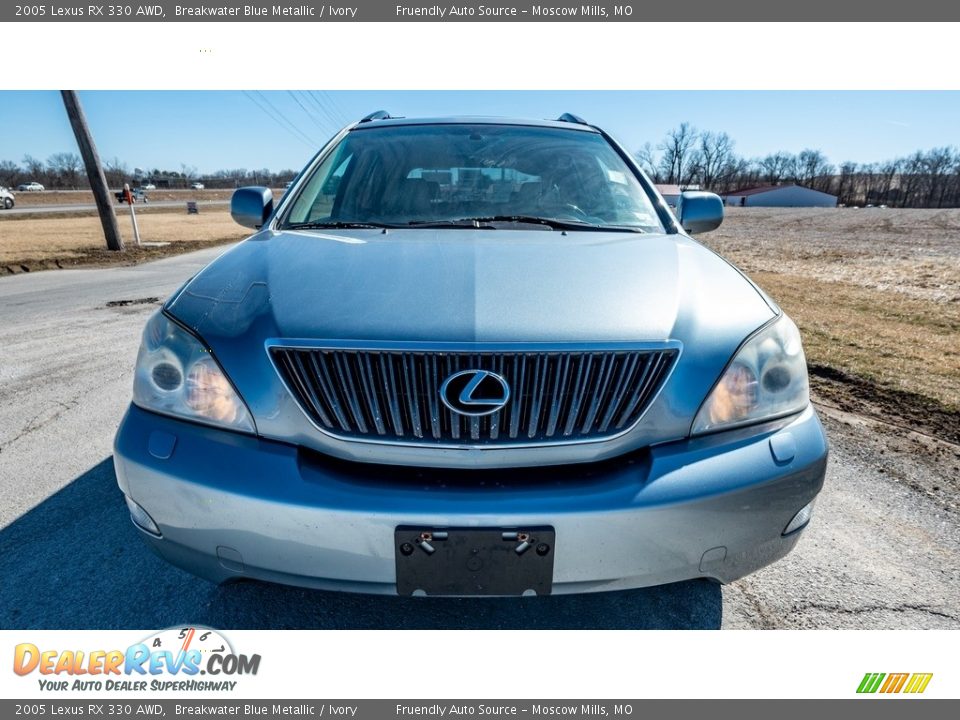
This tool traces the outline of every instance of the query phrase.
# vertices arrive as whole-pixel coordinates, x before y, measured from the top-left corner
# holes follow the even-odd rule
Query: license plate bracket
[[[520,596],[531,591],[540,596],[552,593],[553,570],[555,547],[555,530],[550,526],[537,526],[514,528],[435,528],[420,526],[400,526],[395,529],[395,544],[397,591],[399,595],[425,594],[431,596]]]

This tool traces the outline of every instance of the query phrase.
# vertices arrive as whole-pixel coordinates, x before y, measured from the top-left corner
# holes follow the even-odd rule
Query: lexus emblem
[[[510,396],[510,389],[505,379],[494,373],[483,370],[464,370],[447,377],[440,389],[441,401],[453,412],[467,416],[483,416],[495,413],[506,405]]]

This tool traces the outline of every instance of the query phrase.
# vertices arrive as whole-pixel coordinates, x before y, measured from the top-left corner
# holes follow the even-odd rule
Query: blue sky
[[[933,147],[960,144],[960,92],[890,91],[569,91],[312,91],[308,93],[283,91],[83,91],[80,95],[103,160],[118,158],[133,167],[179,170],[183,164],[203,172],[236,168],[299,169],[340,125],[378,109],[405,116],[484,115],[554,118],[568,110],[610,131],[634,151],[648,141],[656,145],[668,130],[686,120],[702,130],[725,131],[735,139],[737,153],[751,158],[779,150],[797,152],[808,147],[821,149],[833,163],[878,161]],[[44,160],[54,152],[75,151],[75,143],[57,91],[0,91],[0,159],[20,162],[26,153]]]

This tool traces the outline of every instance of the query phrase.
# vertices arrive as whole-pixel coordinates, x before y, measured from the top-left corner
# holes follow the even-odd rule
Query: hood
[[[776,314],[756,288],[728,263],[686,236],[538,230],[379,230],[263,232],[238,245],[200,272],[167,305],[167,311],[197,332],[207,342],[250,406],[261,434],[289,438],[292,430],[281,418],[288,412],[289,395],[277,378],[263,345],[269,341],[294,339],[421,342],[530,342],[585,343],[680,341],[682,354],[658,403],[665,414],[657,437],[684,436],[697,408],[742,340]],[[295,432],[299,442],[309,433],[307,428]],[[669,392],[679,382],[683,392]]]
[[[685,236],[624,233],[478,230],[358,230],[338,233],[288,232],[259,235],[231,250],[195,277],[167,308],[206,338],[246,333],[250,324],[266,315],[275,338],[489,342],[587,342],[667,339],[676,336],[677,326],[691,310],[751,330],[771,316],[770,308],[753,286],[723,260]]]

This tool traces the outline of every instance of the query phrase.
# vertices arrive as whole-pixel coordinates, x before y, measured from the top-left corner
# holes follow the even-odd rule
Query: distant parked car
[[[13,192],[4,187],[0,187],[0,206],[4,209],[10,209],[14,207],[15,203],[15,197]]]
[[[195,182],[191,184],[190,188],[194,190],[201,190],[205,189],[205,187],[203,183],[199,182]]]
[[[284,188],[286,190],[290,189],[292,187],[293,183],[293,181],[289,181],[285,183]]]
[[[142,202],[145,204],[149,202],[149,198],[148,197],[142,188],[135,188],[131,190],[132,199],[134,203],[138,202]],[[119,202],[122,203],[126,202],[125,194],[122,190],[114,194]]]
[[[156,186],[151,183],[147,183],[140,186],[141,190],[155,190]]]
[[[17,189],[21,192],[29,192],[44,191],[45,189],[43,185],[37,182],[30,182],[19,185]]]

